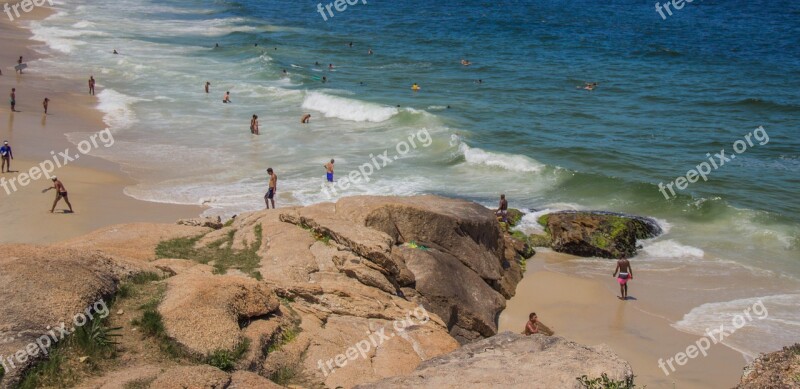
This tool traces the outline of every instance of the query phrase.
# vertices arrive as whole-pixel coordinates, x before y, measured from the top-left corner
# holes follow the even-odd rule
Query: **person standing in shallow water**
[[[269,175],[269,179],[268,190],[264,197],[266,204],[266,208],[269,209],[270,207],[270,201],[274,210],[275,208],[274,196],[277,190],[277,181],[278,177],[274,172],[272,168],[268,168],[267,171]]]
[[[618,260],[616,268],[612,276],[617,278],[617,280],[620,286],[620,295],[618,298],[625,301],[628,297],[628,291],[627,282],[633,278],[632,268],[628,260],[624,255]]]
[[[95,85],[96,83],[94,78],[92,77],[94,76],[90,76],[90,78],[88,82],[89,87],[89,91],[90,95],[95,95]]]
[[[251,122],[250,128],[251,130],[251,134],[258,135],[259,135],[259,129],[258,116],[254,114],[252,117]]]

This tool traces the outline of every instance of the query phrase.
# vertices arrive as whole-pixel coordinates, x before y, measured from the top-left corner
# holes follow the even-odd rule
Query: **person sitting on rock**
[[[501,217],[501,221],[505,223],[507,223],[508,213],[508,204],[504,194],[500,194],[500,200],[498,209],[494,210],[496,215]]]
[[[526,324],[523,334],[527,336],[534,334],[538,334],[539,332],[539,328],[537,316],[535,312],[529,315],[529,320]]]

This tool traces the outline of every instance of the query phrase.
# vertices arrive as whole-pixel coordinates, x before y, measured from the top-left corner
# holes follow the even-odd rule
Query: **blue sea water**
[[[31,25],[35,38],[47,42],[47,58],[36,64],[64,75],[82,78],[92,72],[98,80],[100,104],[117,143],[96,155],[118,162],[140,183],[125,192],[142,200],[210,206],[208,214],[233,214],[262,208],[266,167],[273,167],[279,176],[278,204],[292,205],[334,200],[325,193],[323,163],[335,157],[340,180],[388,149],[390,157],[411,134],[429,134],[431,138],[374,173],[370,179],[340,190],[338,196],[438,194],[493,204],[500,193],[506,193],[512,205],[532,210],[526,228],[536,229],[535,216],[553,209],[602,209],[652,216],[668,227],[668,234],[647,246],[640,259],[654,268],[664,263],[708,261],[756,269],[749,296],[739,286],[717,293],[714,302],[777,294],[800,305],[800,141],[797,136],[800,125],[800,3],[789,1],[693,1],[663,21],[653,2],[562,0],[520,1],[370,1],[349,6],[325,21],[312,1],[75,0],[59,5],[56,15]],[[734,143],[762,126],[770,141],[754,145],[668,201],[659,190],[659,183],[667,184],[723,149],[732,156]],[[800,322],[800,311],[791,309],[768,329],[776,346],[787,341]],[[248,129],[251,115],[259,114],[262,136],[251,136]],[[586,81],[600,84],[593,92],[582,89]],[[757,352],[764,344],[749,344],[739,348]],[[304,113],[313,114],[309,125],[298,123]],[[220,102],[229,89],[234,104]],[[212,93],[202,93],[205,81],[212,82]],[[413,82],[422,86],[418,93],[409,89]]]

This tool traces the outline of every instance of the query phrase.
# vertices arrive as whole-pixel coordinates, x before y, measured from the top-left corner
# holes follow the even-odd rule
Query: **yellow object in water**
[[[413,85],[412,85],[411,89],[415,91],[422,89],[416,84],[415,84]]]

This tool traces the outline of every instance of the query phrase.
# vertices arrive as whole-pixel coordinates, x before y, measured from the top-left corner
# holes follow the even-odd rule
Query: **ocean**
[[[732,338],[728,344],[748,357],[795,342],[800,322],[800,139],[800,94],[799,3],[788,1],[694,1],[663,20],[651,2],[603,2],[579,0],[433,2],[416,0],[358,2],[323,18],[315,1],[72,0],[58,3],[54,15],[41,22],[27,22],[47,57],[30,65],[65,77],[97,78],[99,106],[116,141],[112,148],[93,151],[93,155],[119,163],[139,184],[126,188],[127,196],[154,202],[207,205],[206,214],[228,216],[262,208],[268,166],[279,175],[277,205],[306,205],[345,196],[434,194],[462,198],[493,206],[501,192],[506,194],[512,207],[527,209],[523,230],[535,231],[537,215],[558,209],[602,209],[657,218],[668,233],[645,243],[635,262],[642,271],[691,271],[722,279],[733,275],[746,281],[711,290],[691,290],[697,305],[674,324],[676,329],[701,335],[704,329],[761,298],[770,310],[770,319],[752,323],[758,336]],[[673,196],[660,188],[712,159],[717,168]],[[335,157],[338,183],[333,192],[324,183],[324,163]],[[607,272],[595,261],[579,267],[587,276]],[[250,117],[259,115],[261,136],[250,135]],[[715,155],[725,150],[728,160],[720,167]],[[232,104],[221,103],[225,91],[231,91]],[[583,88],[586,82],[599,83],[593,92]],[[309,124],[299,123],[305,113],[313,115]],[[206,81],[211,82],[211,94],[202,91]]]

